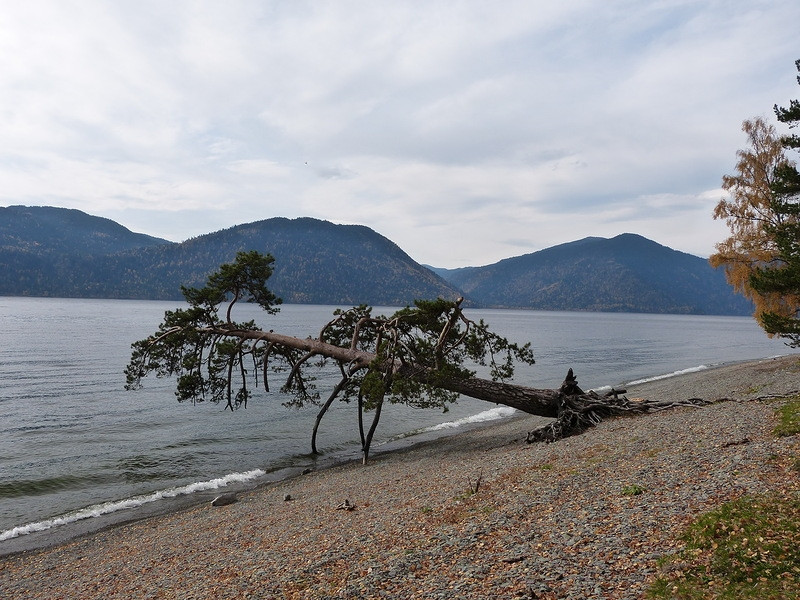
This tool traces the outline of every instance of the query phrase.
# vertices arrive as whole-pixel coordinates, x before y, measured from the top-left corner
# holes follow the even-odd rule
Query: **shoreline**
[[[163,498],[134,507],[85,518],[61,525],[0,541],[0,561],[16,555],[50,550],[100,533],[106,530],[131,524],[144,520],[167,516],[208,504],[217,496],[228,493],[242,494],[267,489],[286,481],[290,481],[308,474],[304,466],[291,466],[264,473],[258,481],[239,482],[218,488]],[[420,446],[431,444],[478,429],[495,427],[512,420],[529,417],[539,418],[519,412],[486,421],[469,422],[451,430],[431,430],[388,440],[372,447],[370,462],[386,454],[402,453]],[[346,465],[361,465],[361,452],[356,449],[346,449],[327,454],[322,453],[314,458],[316,463],[311,472],[319,472]],[[117,500],[116,502],[124,502],[138,497]],[[55,515],[53,520],[66,515]]]
[[[441,567],[471,554],[480,540],[503,537],[494,559],[482,566],[480,553],[474,556],[467,578],[472,588],[481,589],[491,580],[491,590],[521,589],[531,582],[516,567],[537,562],[530,547],[551,546],[559,557],[571,556],[583,538],[600,543],[591,533],[592,521],[577,507],[570,524],[582,523],[582,529],[563,541],[554,529],[541,529],[531,541],[520,538],[519,524],[530,525],[530,514],[571,503],[571,495],[603,496],[593,473],[611,456],[616,464],[606,477],[652,478],[653,473],[673,469],[669,464],[642,466],[667,457],[679,462],[692,459],[683,471],[679,468],[672,478],[684,495],[677,499],[666,492],[658,505],[683,524],[690,515],[725,498],[779,481],[774,465],[763,465],[765,455],[778,455],[797,448],[797,440],[771,440],[767,421],[772,409],[752,398],[800,391],[800,363],[795,355],[724,365],[629,386],[627,397],[733,399],[701,409],[679,409],[629,419],[613,419],[583,434],[549,445],[524,445],[524,434],[543,420],[523,414],[374,455],[366,467],[352,461],[240,492],[240,503],[214,509],[205,502],[118,525],[41,549],[0,556],[0,591],[23,592],[26,597],[135,597],[138,583],[127,563],[147,566],[148,572],[170,590],[169,577],[187,575],[187,569],[203,581],[208,594],[193,597],[234,597],[219,586],[223,573],[231,573],[243,547],[253,550],[245,559],[252,573],[270,573],[255,583],[240,582],[255,593],[269,585],[269,597],[318,597],[322,589],[332,586],[349,594],[356,582],[377,584],[381,572],[394,586],[403,585],[405,598],[410,578],[447,587],[435,577]],[[724,473],[709,480],[708,472],[718,467],[712,461],[695,474],[692,468],[698,466],[686,450],[694,445],[706,452],[731,455]],[[201,563],[214,563],[209,572],[195,573],[190,564],[181,566],[176,541]],[[69,581],[42,581],[47,568],[69,569]],[[683,490],[681,474],[693,472],[695,477],[701,477],[697,490]],[[664,423],[679,423],[680,440],[658,435],[652,430],[675,431]],[[637,499],[606,493],[606,504],[634,503]],[[104,562],[116,573],[108,584],[98,583]],[[358,507],[352,512],[335,510],[347,498]],[[403,559],[407,551],[419,559],[420,569]],[[328,567],[347,576],[332,584]],[[185,597],[172,585],[171,591],[154,597]],[[649,571],[664,548],[650,552]],[[285,578],[298,570],[303,575],[299,584]],[[556,590],[558,581],[576,582],[565,576],[545,584]],[[749,441],[720,452],[721,443]],[[314,549],[335,548],[331,557]],[[428,543],[439,549],[432,555],[425,550]],[[643,494],[652,504],[656,490]],[[478,493],[466,494],[480,480]],[[675,443],[671,454],[660,446]],[[674,515],[675,506],[691,507]],[[395,537],[386,540],[381,528]],[[605,515],[595,507],[593,515]]]

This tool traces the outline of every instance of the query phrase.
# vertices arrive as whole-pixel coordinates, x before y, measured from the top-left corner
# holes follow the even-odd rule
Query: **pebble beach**
[[[628,387],[627,397],[654,400],[721,400],[701,408],[677,408],[641,416],[611,419],[582,434],[551,444],[525,444],[526,432],[546,422],[533,416],[522,416],[399,451],[374,454],[367,465],[348,463],[241,493],[237,502],[220,507],[206,504],[112,528],[53,547],[0,557],[0,599],[318,599],[329,598],[456,599],[475,598],[641,599],[658,572],[658,560],[680,549],[679,535],[696,516],[736,497],[776,489],[800,491],[800,474],[789,465],[800,456],[800,436],[774,437],[776,397],[800,394],[800,358],[796,355],[714,368]]]

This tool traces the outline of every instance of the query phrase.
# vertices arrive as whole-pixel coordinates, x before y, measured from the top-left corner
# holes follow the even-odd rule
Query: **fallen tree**
[[[365,462],[385,403],[401,403],[416,407],[444,409],[463,395],[553,419],[549,424],[528,433],[527,442],[552,441],[581,432],[608,417],[669,408],[675,404],[627,400],[623,390],[612,390],[603,396],[580,389],[571,368],[560,389],[537,389],[510,383],[517,363],[534,364],[534,357],[529,344],[520,346],[490,331],[485,323],[467,318],[462,309],[462,299],[420,301],[389,316],[374,315],[367,305],[336,311],[317,338],[299,338],[263,330],[252,321],[238,323],[232,319],[234,305],[239,301],[257,302],[268,314],[277,312],[280,301],[265,287],[275,259],[257,252],[239,253],[234,263],[222,265],[203,288],[181,288],[190,308],[168,311],[155,334],[134,343],[131,360],[126,370],[126,389],[137,389],[146,375],[177,376],[176,395],[179,401],[223,401],[231,411],[246,405],[254,387],[261,386],[268,392],[270,375],[277,372],[285,379],[281,390],[293,395],[287,406],[300,406],[310,403],[320,406],[310,444],[316,454],[316,435],[324,415],[336,399],[356,402],[363,455]],[[312,367],[332,363],[338,371],[340,379],[323,402],[315,387]],[[472,366],[488,369],[489,378],[476,377]],[[365,430],[364,414],[373,412],[370,427]],[[695,399],[677,404],[697,405],[703,402]],[[224,319],[218,312],[226,304]]]

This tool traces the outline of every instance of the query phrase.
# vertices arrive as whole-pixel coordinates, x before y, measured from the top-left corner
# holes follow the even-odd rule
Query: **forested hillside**
[[[367,227],[352,225],[336,225],[329,222],[308,218],[292,219],[275,218],[242,225],[194,238],[178,245],[147,248],[110,257],[114,268],[125,274],[114,286],[115,297],[178,298],[180,284],[198,285],[223,262],[230,262],[239,250],[258,250],[275,256],[275,271],[268,286],[286,302],[353,305],[363,303],[396,306],[410,304],[416,298],[458,297],[459,291],[429,270],[415,262],[395,244]]]
[[[438,273],[465,292],[472,301],[482,306],[566,310],[703,314],[729,314],[748,315],[752,313],[752,303],[735,293],[725,280],[724,271],[712,269],[707,260],[671,249],[635,234],[623,234],[611,239],[592,237],[549,248],[535,253],[503,260],[488,266],[449,270],[437,269]]]
[[[222,263],[231,261],[239,250],[257,250],[275,256],[275,272],[268,285],[287,303],[406,305],[418,298],[466,296],[468,304],[479,306],[563,310],[750,315],[753,305],[733,292],[721,271],[713,270],[705,259],[672,250],[635,234],[623,234],[612,239],[588,238],[485,266],[452,270],[425,268],[414,261],[394,243],[365,226],[341,225],[309,218],[276,218],[240,225],[191,239],[179,244],[132,232],[113,221],[58,207],[0,207],[0,295],[153,299],[181,300],[180,285],[198,285]]]
[[[75,210],[51,207],[0,206],[0,295],[65,296],[103,297],[97,279],[102,278],[107,270],[104,257],[110,254],[161,245],[172,245],[169,241],[142,234],[132,232],[116,222]]]
[[[86,255],[107,254],[137,248],[172,243],[166,240],[139,233],[135,233],[109,219],[90,215],[78,210],[50,207],[9,206],[0,208],[0,249],[27,252],[32,256],[45,253],[79,254]]]
[[[77,211],[45,207],[11,207],[0,212],[0,295],[157,299],[181,299],[180,285],[200,285],[221,263],[231,261],[239,250],[256,250],[276,256],[275,273],[268,284],[285,302],[353,305],[363,303],[393,306],[411,304],[415,298],[457,297],[460,292],[427,269],[418,264],[392,242],[366,227],[334,224],[310,218],[295,219],[275,218],[242,225],[202,236],[177,244],[133,233],[116,223]]]

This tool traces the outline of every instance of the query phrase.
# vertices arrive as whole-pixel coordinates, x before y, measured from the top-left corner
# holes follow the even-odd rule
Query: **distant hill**
[[[134,233],[112,220],[90,215],[78,210],[50,207],[9,206],[0,208],[0,249],[6,250],[27,251],[33,254],[42,254],[54,252],[89,255],[106,254],[138,248],[163,244],[172,244],[169,241],[138,233]]]
[[[169,241],[142,234],[132,232],[116,222],[75,210],[51,207],[0,206],[0,295],[67,296],[97,296],[90,291],[98,286],[93,280],[95,268],[105,255],[160,245],[171,245]]]
[[[438,274],[464,291],[469,299],[481,306],[554,310],[747,315],[752,314],[753,305],[741,296],[734,294],[722,271],[713,269],[705,259],[670,249],[636,234],[623,234],[611,239],[592,237],[553,247],[534,253],[503,260],[491,265],[450,270],[436,269]]]
[[[410,304],[417,298],[456,297],[461,293],[442,279],[415,262],[395,244],[367,227],[335,224],[310,218],[293,219],[277,218],[241,225],[205,235],[177,244],[133,233],[116,223],[77,211],[44,207],[11,207],[0,212],[0,295],[156,299],[181,299],[180,285],[201,285],[207,276],[222,263],[231,261],[239,250],[258,250],[276,257],[275,272],[268,286],[286,302],[353,305],[363,303],[394,306]]]

